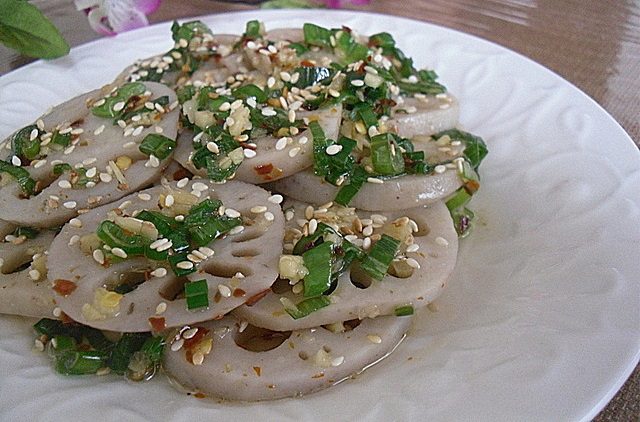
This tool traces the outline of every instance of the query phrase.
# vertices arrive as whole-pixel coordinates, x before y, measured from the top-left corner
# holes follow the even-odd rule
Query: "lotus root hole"
[[[242,332],[237,332],[234,337],[234,340],[237,346],[245,350],[253,352],[264,352],[272,350],[278,347],[291,336],[291,331],[279,332],[257,327],[249,324]]]

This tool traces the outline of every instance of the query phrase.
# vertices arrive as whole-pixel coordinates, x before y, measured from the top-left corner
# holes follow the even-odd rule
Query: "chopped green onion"
[[[120,339],[115,344],[107,363],[109,368],[116,373],[120,374],[124,374],[128,367],[132,355],[143,347],[146,340],[150,337],[150,333],[124,333]]]
[[[62,148],[65,148],[69,146],[71,142],[71,133],[68,133],[62,134],[58,131],[55,131],[52,136],[51,140],[51,144],[57,145]]]
[[[203,308],[207,308],[209,306],[208,287],[207,281],[205,279],[189,282],[184,285],[184,293],[187,305],[187,309],[191,310]]]
[[[198,247],[207,245],[213,240],[219,237],[219,236],[228,232],[232,229],[242,224],[242,219],[240,218],[218,217],[220,218],[210,218],[201,224],[196,225],[189,227],[189,231],[193,244]]]
[[[308,47],[301,43],[289,43],[288,47],[294,50],[295,50],[297,55],[300,56],[309,51]]]
[[[463,186],[455,192],[453,196],[446,201],[446,205],[450,212],[451,212],[465,206],[470,200],[472,196]]]
[[[334,248],[333,242],[325,242],[307,251],[302,254],[305,266],[309,272],[304,279],[304,297],[311,297],[320,295],[327,291],[331,285],[332,265],[332,255]]]
[[[355,62],[361,60],[365,60],[369,54],[369,50],[365,45],[358,43],[350,33],[343,30],[334,32],[336,44],[334,50],[339,58],[341,63],[346,64]]]
[[[354,107],[353,111],[359,115],[367,129],[372,126],[377,127],[378,125],[378,119],[376,115],[370,105],[366,103],[360,103]]]
[[[317,227],[316,231],[312,234],[303,237],[298,240],[294,246],[292,254],[297,255],[302,255],[302,254],[318,245],[323,241],[322,237],[326,234],[330,233],[332,234],[339,235],[332,227],[324,223],[320,222]]]
[[[320,309],[329,305],[332,301],[326,296],[318,296],[305,299],[298,303],[294,309],[289,308],[285,308],[285,311],[294,319],[299,319],[305,317],[314,312]]]
[[[17,237],[19,237],[23,236],[27,239],[33,239],[37,237],[39,233],[39,230],[35,228],[31,227],[18,227],[18,228],[14,230],[13,235]]]
[[[101,368],[105,367],[108,357],[106,353],[98,351],[83,351],[67,350],[55,356],[55,368],[57,372],[63,375],[83,375],[94,374]]]
[[[53,353],[56,354],[69,350],[75,350],[77,343],[75,338],[70,336],[64,335],[57,335],[51,339],[53,348]]]
[[[139,219],[150,222],[155,226],[161,236],[166,237],[170,235],[177,229],[178,223],[172,218],[165,215],[160,212],[156,211],[143,210],[135,216]]]
[[[165,344],[166,342],[163,336],[154,336],[148,338],[143,345],[140,350],[145,355],[147,356],[152,364],[155,365],[159,364],[161,362]]]
[[[330,82],[332,74],[333,74],[332,70],[326,67],[310,66],[304,67],[299,67],[294,70],[299,76],[295,86],[299,88],[305,88],[313,85],[326,83]]]
[[[348,206],[349,203],[358,192],[367,180],[368,176],[367,172],[359,165],[354,167],[353,172],[350,177],[348,184],[342,186],[336,195],[334,201],[338,204],[345,206]]]
[[[35,180],[30,177],[30,174],[27,170],[4,161],[0,161],[0,173],[4,172],[15,178],[23,193],[28,196],[32,195],[35,191],[36,184]]]
[[[389,266],[397,253],[400,241],[385,234],[383,234],[380,240],[376,242],[362,261],[361,268],[373,278],[377,280],[382,280],[387,272]]]
[[[453,140],[461,141],[465,146],[464,155],[472,166],[475,171],[486,156],[488,152],[487,146],[482,138],[467,132],[456,129],[445,130],[432,136],[433,139],[438,139],[443,136],[448,135]]]
[[[403,172],[405,168],[404,158],[395,140],[391,134],[380,134],[371,138],[370,144],[372,164],[375,172],[381,175],[397,175]]]
[[[332,32],[328,29],[309,23],[305,23],[303,26],[304,39],[306,44],[315,46],[324,47],[330,48],[331,46],[330,37],[331,39]]]
[[[250,97],[254,97],[258,103],[265,103],[268,99],[267,94],[261,89],[257,86],[253,84],[249,84],[240,87],[236,89],[231,93],[234,98],[245,99]]]
[[[411,305],[403,305],[405,306],[400,306],[396,308],[395,308],[394,312],[395,316],[406,316],[413,315],[414,313],[414,307]]]
[[[245,32],[243,35],[243,38],[248,39],[256,39],[261,37],[261,26],[260,21],[256,20],[252,20],[247,22]]]
[[[212,34],[211,29],[201,21],[197,20],[195,21],[186,22],[182,24],[178,24],[178,22],[174,21],[171,28],[172,36],[173,40],[178,44],[182,38],[188,42],[191,41],[194,37],[198,36],[200,37],[205,34]]]
[[[113,248],[116,247],[123,249],[128,255],[143,255],[146,247],[150,242],[148,239],[140,235],[127,235],[122,228],[110,220],[104,220],[98,227],[96,232],[98,236],[104,243]]]
[[[12,149],[15,155],[21,158],[25,158],[29,160],[35,159],[38,155],[40,151],[40,140],[37,135],[34,139],[31,139],[31,133],[35,130],[39,136],[40,132],[36,125],[30,125],[21,129],[13,135],[11,141],[12,145]]]
[[[91,111],[95,116],[107,118],[118,118],[125,113],[127,103],[133,98],[142,95],[146,91],[146,87],[143,83],[137,82],[133,82],[122,85],[113,95],[104,98],[104,102],[101,105],[92,107]],[[118,110],[114,109],[115,105],[122,101],[126,106]]]
[[[176,142],[168,137],[156,133],[152,133],[145,136],[145,137],[139,146],[139,150],[144,154],[149,156],[152,155],[161,160],[162,160],[168,157],[176,146]]]
[[[182,104],[187,101],[193,98],[196,93],[196,88],[192,85],[186,85],[176,89],[176,93],[179,103]]]
[[[470,232],[472,227],[473,220],[475,219],[475,214],[469,208],[463,207],[452,211],[451,214],[453,220],[454,226],[459,237],[463,238],[467,236]]]
[[[380,47],[384,48],[395,47],[395,41],[393,37],[389,33],[384,32],[378,33],[373,35],[369,37],[369,45]]]
[[[53,174],[56,175],[60,175],[67,171],[71,171],[73,169],[71,165],[67,163],[59,163],[54,165],[53,170]]]

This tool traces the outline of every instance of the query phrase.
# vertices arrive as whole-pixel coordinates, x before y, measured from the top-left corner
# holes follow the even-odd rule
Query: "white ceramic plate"
[[[142,386],[124,382],[116,377],[63,378],[53,373],[44,354],[30,353],[33,340],[28,322],[8,317],[0,318],[0,420],[180,420],[243,420],[257,416],[262,420],[575,420],[591,418],[605,405],[637,364],[640,347],[640,224],[640,153],[625,132],[602,108],[566,81],[536,63],[503,48],[465,34],[419,22],[387,16],[317,10],[310,12],[253,12],[210,16],[203,19],[217,32],[241,33],[247,19],[264,19],[268,28],[298,26],[309,20],[325,26],[347,25],[365,34],[389,30],[418,65],[435,67],[442,80],[461,101],[463,126],[485,138],[491,152],[482,167],[483,186],[473,205],[481,220],[472,236],[462,242],[458,269],[438,305],[438,312],[423,312],[405,343],[391,357],[354,380],[305,398],[253,404],[219,403],[186,396],[174,391],[162,377]],[[0,138],[33,120],[48,107],[108,81],[133,60],[164,51],[170,47],[169,24],[162,24],[75,48],[69,56],[49,63],[37,62],[0,78]]]

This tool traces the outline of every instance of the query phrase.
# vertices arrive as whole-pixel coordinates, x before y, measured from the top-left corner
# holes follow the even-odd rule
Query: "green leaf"
[[[54,25],[34,6],[24,0],[0,0],[0,41],[8,47],[16,50],[21,54],[36,58],[51,59],[67,55],[70,49],[68,44]]]

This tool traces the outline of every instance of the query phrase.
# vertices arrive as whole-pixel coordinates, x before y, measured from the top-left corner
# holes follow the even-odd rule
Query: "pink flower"
[[[344,0],[323,0],[324,4],[325,3],[328,8],[338,8],[342,7],[342,3],[346,3],[345,2]],[[370,3],[370,0],[350,0],[349,2],[354,5],[358,6],[362,5],[366,5]]]
[[[148,25],[147,15],[155,11],[159,7],[161,0],[74,0],[77,10],[84,10],[88,17],[89,23],[93,30],[104,35],[111,35]]]

